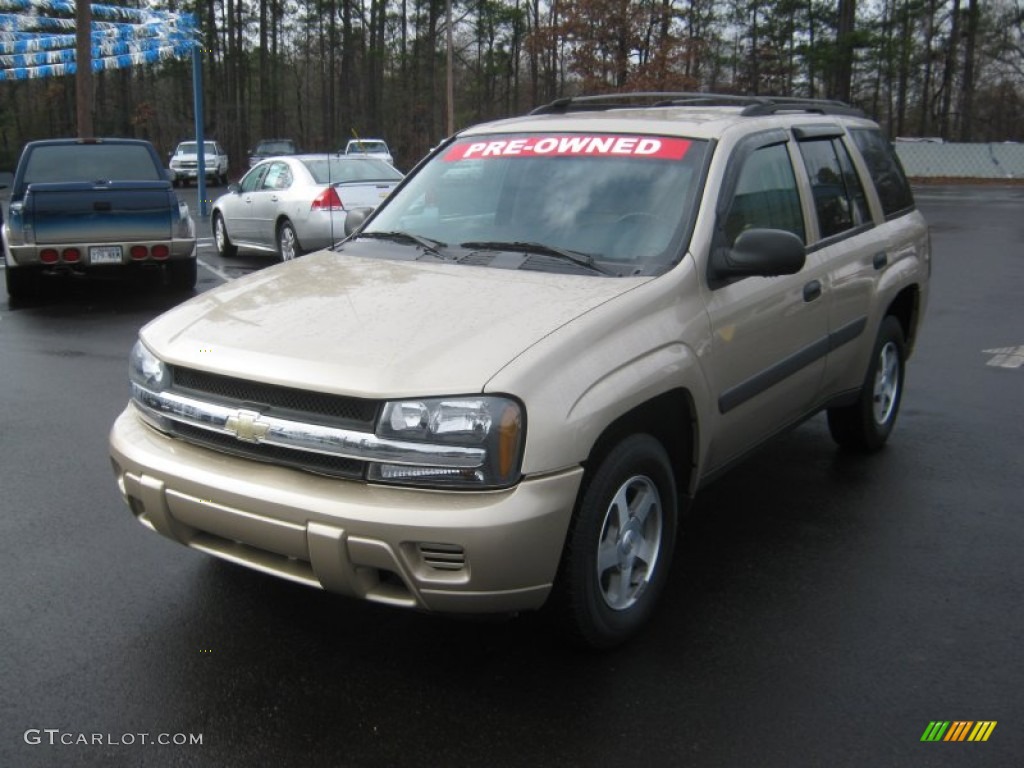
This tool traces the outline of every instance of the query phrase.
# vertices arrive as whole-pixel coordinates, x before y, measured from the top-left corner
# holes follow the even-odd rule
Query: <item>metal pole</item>
[[[446,70],[446,91],[447,113],[447,135],[451,136],[455,132],[454,123],[454,102],[453,67],[453,29],[451,0],[446,0],[446,41],[447,47]]]
[[[200,213],[200,217],[205,219],[208,215],[208,207],[206,197],[205,152],[203,101],[202,68],[201,48],[197,45],[192,50],[194,111],[195,117],[195,130],[197,146],[198,171],[197,186]]]

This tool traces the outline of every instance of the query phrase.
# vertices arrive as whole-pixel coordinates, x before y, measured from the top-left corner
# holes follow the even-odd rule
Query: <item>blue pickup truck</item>
[[[141,269],[162,270],[166,284],[173,290],[192,291],[197,280],[195,226],[186,203],[179,200],[155,149],[148,141],[129,139],[55,139],[29,142],[24,149],[15,172],[7,217],[1,229],[8,296],[17,300],[37,293],[44,278],[63,275],[113,275]]]

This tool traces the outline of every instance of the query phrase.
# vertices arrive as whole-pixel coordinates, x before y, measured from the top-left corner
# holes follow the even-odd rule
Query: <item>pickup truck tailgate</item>
[[[27,191],[25,208],[32,219],[25,223],[32,227],[36,244],[108,242],[128,242],[171,239],[172,233],[172,217],[176,207],[171,200],[171,186],[169,181],[112,181],[108,182],[67,182],[30,184]]]

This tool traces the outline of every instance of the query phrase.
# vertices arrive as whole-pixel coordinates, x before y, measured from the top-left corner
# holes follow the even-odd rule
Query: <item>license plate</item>
[[[90,263],[95,264],[120,264],[122,261],[122,250],[121,246],[94,246],[89,248]]]

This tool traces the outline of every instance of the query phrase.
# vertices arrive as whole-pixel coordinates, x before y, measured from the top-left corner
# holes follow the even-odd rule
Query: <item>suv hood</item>
[[[652,278],[607,278],[358,257],[323,250],[214,289],[161,316],[143,329],[141,336],[153,352],[170,363],[267,382],[332,393],[375,398],[479,393],[494,374],[533,344],[576,317]]]

